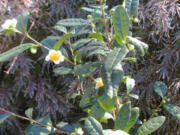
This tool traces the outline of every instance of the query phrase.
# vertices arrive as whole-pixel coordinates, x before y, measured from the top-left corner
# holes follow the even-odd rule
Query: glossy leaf
[[[56,50],[59,50],[60,46],[62,45],[64,41],[72,35],[72,33],[68,33],[66,34],[65,34],[61,37],[59,41],[55,43],[57,44],[54,45],[54,49]]]
[[[104,41],[103,36],[101,32],[96,32],[98,33],[92,33],[89,35],[93,38],[97,39],[98,41],[102,41],[103,42]]]
[[[64,67],[59,67],[57,68],[56,68],[52,71],[55,72],[57,74],[62,75],[71,74],[75,73],[73,71],[73,69]]]
[[[101,9],[97,9],[85,7],[82,7],[81,9],[91,13],[93,13],[101,15],[102,13]]]
[[[122,66],[119,62],[114,68],[112,71],[111,78],[111,82],[113,90],[113,92],[110,92],[111,88],[107,90],[107,95],[111,96],[109,97],[113,97],[117,96],[118,90],[119,90],[119,86],[123,79],[124,71],[123,73],[123,69]]]
[[[116,97],[110,98],[105,92],[102,96],[98,97],[98,102],[102,108],[106,111],[113,110],[115,106]]]
[[[62,130],[66,132],[70,132],[69,133],[76,131],[74,130],[81,127],[81,125],[77,123],[78,124],[69,124],[66,122],[61,122],[56,125],[56,126]]]
[[[116,118],[115,123],[115,128],[116,130],[120,129],[121,130],[125,130],[126,126],[127,126],[130,119],[131,113],[131,104],[132,103],[128,102],[122,106],[119,111]]]
[[[58,21],[56,25],[69,26],[78,26],[86,24],[88,22],[86,20],[79,18],[67,18],[69,19],[65,19]]]
[[[28,125],[28,126],[25,131],[25,135],[48,135],[53,132],[54,132],[54,129],[51,127],[52,123],[49,116],[44,116],[46,117],[43,117],[38,120],[37,121],[43,124],[50,125],[47,127],[41,127],[41,126],[36,124],[32,124]]]
[[[167,92],[167,86],[162,82],[159,81],[155,82],[153,86],[154,90],[157,94],[163,98],[166,94]]]
[[[127,35],[127,39],[128,43],[130,43],[134,45],[137,53],[141,56],[144,56],[148,49],[148,45],[145,43],[135,38],[128,36]]]
[[[91,116],[98,120],[99,122],[101,120],[105,113],[105,110],[102,108],[100,106],[98,102],[97,102],[91,107],[90,116]]]
[[[87,117],[89,118],[85,119],[85,124],[84,128],[85,130],[88,134],[89,135],[103,135],[103,129],[101,125],[96,119],[92,117]]]
[[[94,71],[96,67],[97,67],[101,64],[98,62],[90,62],[92,63],[87,63],[83,65],[77,65],[74,69],[74,73],[78,75],[87,75]]]
[[[127,93],[130,93],[134,87],[135,85],[135,80],[129,77],[126,78],[126,83]]]
[[[127,125],[125,129],[124,130],[124,131],[129,132],[129,131],[135,124],[139,116],[139,108],[137,107],[133,108],[131,110],[131,115]]]
[[[109,129],[105,129],[107,130],[103,130],[103,135],[129,135],[129,134],[121,130],[116,130],[116,131]]]
[[[180,107],[177,106],[172,104],[164,104],[163,107],[172,115],[180,120]]]
[[[125,0],[125,6],[127,10],[127,13],[130,14],[131,10],[132,1],[134,0]]]
[[[129,27],[130,23],[128,15],[125,8],[124,7],[120,5],[120,6],[117,7],[113,13],[112,17],[114,30],[115,30],[115,38],[117,42],[121,45],[123,45],[123,41],[125,41],[129,31]]]
[[[125,47],[121,48],[114,48],[114,49],[107,57],[104,63],[104,67],[106,71],[107,72],[111,72],[114,67],[124,59],[128,52],[128,49]]]
[[[138,100],[139,98],[139,96],[135,94],[129,94],[128,96],[130,97]]]
[[[55,29],[66,34],[67,32],[67,31],[66,27],[59,25],[57,25],[53,27]]]
[[[18,16],[17,22],[16,29],[23,33],[27,33],[28,20],[29,16],[29,12],[24,12]]]
[[[136,13],[138,9],[139,4],[139,0],[132,0],[130,13],[130,17],[133,17]]]
[[[75,50],[85,45],[93,40],[92,38],[84,38],[86,39],[81,39],[72,44],[73,51],[74,50]]]
[[[151,119],[144,123],[143,124],[143,125],[139,127],[136,133],[136,135],[149,135],[155,131],[160,127],[162,126],[165,120],[165,117],[163,116],[157,116],[159,117],[155,117]]]
[[[5,52],[0,54],[0,62],[4,62],[9,60],[13,57],[14,57],[19,54],[28,49],[32,47],[34,47],[38,46],[32,43],[24,43],[26,44],[22,44],[11,49]]]
[[[95,83],[89,83],[84,89],[84,94],[81,99],[79,106],[82,108],[84,108],[92,104],[89,103],[92,101],[93,97],[91,96],[95,87]]]
[[[0,117],[0,123],[1,125],[4,121],[5,120],[12,115],[8,113],[4,113],[6,114],[1,114]]]

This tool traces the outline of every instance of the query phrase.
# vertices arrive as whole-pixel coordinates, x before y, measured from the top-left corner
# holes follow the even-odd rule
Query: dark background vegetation
[[[149,45],[149,50],[145,57],[138,57],[137,63],[128,63],[124,68],[127,75],[132,75],[136,81],[136,86],[133,92],[139,95],[140,99],[138,101],[134,101],[133,104],[140,107],[141,113],[140,118],[141,120],[149,118],[151,109],[156,108],[162,100],[153,92],[152,85],[155,81],[162,81],[168,86],[168,96],[173,104],[180,106],[180,42],[178,41],[180,37],[180,6],[177,0],[141,0],[140,4],[138,17],[141,21],[137,24],[133,24],[132,28],[134,37],[139,37]],[[73,122],[86,115],[78,106],[79,97],[69,99],[69,94],[78,93],[80,87],[76,86],[76,79],[71,76],[58,76],[53,73],[52,70],[55,65],[51,63],[45,62],[41,50],[38,50],[38,53],[34,55],[27,51],[18,57],[15,64],[9,74],[6,73],[12,63],[12,61],[5,63],[0,63],[0,106],[6,109],[21,115],[25,115],[24,111],[30,107],[34,107],[33,118],[37,118],[46,114],[50,114],[55,123],[61,121]],[[15,17],[20,13],[27,10],[31,11],[30,26],[34,21],[34,25],[30,32],[33,37],[40,41],[46,37],[52,35],[60,35],[58,32],[52,29],[57,21],[63,18],[81,17],[86,17],[87,13],[79,8],[94,2],[90,0],[10,0],[0,0],[0,21],[2,24],[5,19]],[[158,115],[165,115],[167,118],[165,124],[156,132],[152,135],[180,135],[180,122],[171,116],[163,110]],[[11,118],[4,123],[0,130],[0,134],[5,135],[19,135],[28,123],[27,121],[23,121],[15,118]],[[23,38],[15,35],[10,36],[0,35],[0,53],[1,53],[21,43]],[[122,2],[119,0],[106,0],[110,8]]]

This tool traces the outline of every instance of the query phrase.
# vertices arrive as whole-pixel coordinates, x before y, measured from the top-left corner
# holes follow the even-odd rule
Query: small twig
[[[37,41],[28,34],[25,36],[34,42],[41,47],[45,48],[45,49],[49,50],[51,49],[43,45],[39,42]]]
[[[8,113],[15,117],[29,121],[30,121],[39,125],[43,127],[48,127],[52,128],[58,132],[59,133],[68,134],[70,133],[65,132],[50,125],[47,125],[34,120],[23,116],[18,115],[14,113],[4,109],[0,107],[0,111],[2,111],[6,113]]]
[[[18,55],[14,57],[12,62],[10,66],[7,71],[4,72],[7,74],[9,74],[16,62],[18,58]],[[33,21],[30,27],[29,26],[28,33],[29,33],[34,25],[34,23]],[[20,43],[20,44],[24,44],[23,43],[26,37],[26,35],[24,35]]]
[[[108,26],[106,22],[105,12],[104,9],[104,5],[102,8],[102,13],[103,21],[105,28],[107,38],[108,46],[109,50],[111,48],[109,36],[109,30]]]
[[[117,97],[116,102],[116,108],[115,113],[117,117],[119,110],[119,103],[120,105],[119,100]]]
[[[84,95],[84,91],[83,84],[80,80],[80,79],[79,75],[78,78],[80,85],[80,91],[82,95]]]

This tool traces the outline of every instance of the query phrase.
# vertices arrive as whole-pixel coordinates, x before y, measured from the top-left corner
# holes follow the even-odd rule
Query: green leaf
[[[67,31],[66,27],[59,25],[57,25],[53,27],[54,29],[64,33],[65,33],[66,35]]]
[[[88,106],[88,105],[92,105],[90,104],[93,99],[93,97],[91,96],[93,93],[95,85],[95,83],[89,83],[84,89],[84,94],[81,99],[79,106],[82,108],[84,108]]]
[[[172,104],[164,104],[163,107],[171,114],[175,117],[179,119],[180,121],[180,107],[177,106]]]
[[[89,57],[93,55],[99,55],[97,54],[106,56],[110,51],[110,50],[100,47],[93,47],[95,48],[91,48],[91,51],[90,49],[87,55],[87,57]]]
[[[87,24],[87,21],[83,19],[79,18],[67,18],[69,19],[65,19],[58,21],[56,25],[67,26],[79,26]]]
[[[136,14],[139,4],[139,0],[126,0],[126,6],[125,6],[130,17],[131,18]]]
[[[102,13],[101,9],[97,9],[85,7],[82,7],[81,9],[91,13],[102,15]]]
[[[57,74],[62,75],[71,74],[75,73],[73,71],[73,69],[64,67],[59,67],[57,68],[56,68],[52,71],[55,72]]]
[[[69,33],[65,34],[61,37],[59,41],[55,43],[57,44],[54,45],[54,47],[55,50],[59,50],[60,47],[64,41],[72,35],[72,33]]]
[[[21,14],[18,16],[17,22],[16,29],[23,33],[27,33],[28,20],[29,16],[29,12],[25,12]]]
[[[42,44],[47,47],[51,49],[53,49],[53,47],[55,44],[59,39],[55,39],[51,37],[48,37],[44,39],[41,41],[41,45]],[[48,50],[47,50],[43,48],[42,47],[42,51],[45,53],[48,53]]]
[[[28,108],[25,112],[25,113],[27,117],[32,119],[33,112],[33,108]]]
[[[128,96],[130,97],[138,100],[139,98],[139,96],[135,94],[129,94]]]
[[[125,47],[121,48],[114,48],[114,50],[109,54],[105,60],[104,65],[104,69],[105,67],[106,72],[111,72],[114,67],[124,59],[128,52],[128,49]]]
[[[159,81],[155,82],[153,86],[154,90],[157,94],[163,98],[166,94],[167,92],[167,86],[162,82]]]
[[[139,127],[136,133],[136,135],[148,135],[152,133],[158,129],[158,128],[162,126],[166,118],[163,116],[157,116],[159,117],[155,117],[151,119],[144,123],[143,124],[143,125]]]
[[[117,96],[118,90],[119,90],[119,86],[123,79],[124,74],[123,69],[121,64],[120,63],[116,65],[112,71],[111,78],[111,82],[113,90],[113,92],[111,92],[111,87],[108,87],[107,94],[108,95],[111,97],[113,97]]]
[[[88,75],[96,69],[96,67],[97,67],[101,64],[98,62],[90,62],[92,63],[87,63],[83,65],[77,65],[74,69],[74,73],[78,75]]]
[[[103,36],[101,32],[96,32],[98,33],[92,33],[89,35],[93,38],[97,39],[99,41],[103,42],[104,41]]]
[[[126,41],[126,37],[127,37],[129,31],[129,27],[130,23],[128,15],[125,8],[124,7],[120,5],[121,6],[118,6],[115,10],[112,15],[113,22],[113,26],[115,31],[115,38],[117,42],[121,45],[123,45],[123,41]]]
[[[105,113],[105,110],[102,108],[100,106],[98,102],[97,102],[91,107],[90,112],[90,116],[91,116],[98,120],[99,122],[101,120]]]
[[[14,57],[19,54],[28,49],[32,47],[34,47],[38,46],[32,43],[24,43],[26,44],[22,44],[11,49],[5,52],[0,54],[0,62],[4,62],[7,61],[13,57]]]
[[[136,62],[138,60],[136,58],[128,57],[123,59],[126,60]]]
[[[135,15],[138,9],[139,4],[139,0],[132,0],[130,13],[129,14],[131,18]]]
[[[134,0],[125,0],[125,6],[127,10],[127,13],[130,14],[131,10],[132,1]]]
[[[129,118],[130,120],[131,112],[131,102],[128,102],[122,106],[119,111],[116,118],[115,123],[115,128],[116,130],[120,129],[121,130],[125,130],[125,129],[128,124]]]
[[[148,45],[145,43],[135,38],[128,36],[127,35],[127,39],[128,43],[130,43],[134,45],[137,53],[141,56],[144,56],[148,49]]]
[[[129,134],[121,130],[118,130],[114,131],[110,129],[105,129],[107,130],[103,130],[103,135],[129,135]]]
[[[90,38],[84,38],[86,39],[81,39],[72,44],[72,46],[73,50],[75,50],[79,48],[92,41],[94,39]]]
[[[129,77],[126,78],[126,83],[127,93],[130,93],[134,87],[135,85],[135,80]]]
[[[103,135],[103,129],[101,125],[96,119],[92,117],[87,117],[89,118],[85,119],[85,124],[84,128],[85,130],[88,134],[89,135]]]
[[[66,132],[72,133],[70,132],[76,131],[74,130],[81,127],[81,125],[79,123],[75,124],[69,124],[66,122],[61,122],[56,125],[56,126],[62,130]]]
[[[131,109],[131,115],[127,125],[125,129],[124,130],[124,131],[129,132],[129,131],[135,124],[138,119],[139,115],[139,108],[137,107],[135,107]]]
[[[120,63],[116,65],[112,71],[112,73],[106,71],[105,67],[104,65],[101,69],[101,74],[103,82],[105,88],[105,92],[108,97],[109,98],[113,101],[112,104],[114,101],[114,99],[117,95],[119,88],[119,86],[123,79],[123,75],[124,75],[122,67]],[[106,97],[107,98],[106,96],[101,99],[104,99]]]
[[[5,120],[10,116],[12,115],[8,113],[4,113],[6,114],[1,114],[0,117],[0,123],[1,125],[4,121]]]
[[[107,95],[107,93],[104,93],[102,96],[98,97],[98,102],[102,108],[106,111],[112,110],[116,107],[115,106],[116,97],[114,97],[112,98]]]
[[[46,117],[43,117],[38,120],[37,121],[43,124],[50,125],[47,127],[41,127],[41,126],[36,124],[32,124],[28,125],[28,126],[25,131],[25,135],[48,135],[53,132],[55,131],[53,130],[55,129],[51,128],[52,123],[49,116],[44,116]]]

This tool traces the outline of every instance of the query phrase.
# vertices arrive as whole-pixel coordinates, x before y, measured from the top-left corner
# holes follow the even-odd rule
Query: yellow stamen
[[[52,61],[58,61],[60,58],[60,54],[57,52],[53,52],[50,54],[50,58],[48,58]]]
[[[99,87],[103,87],[104,85],[102,79],[99,79],[101,80],[97,80],[99,81],[97,82]]]

